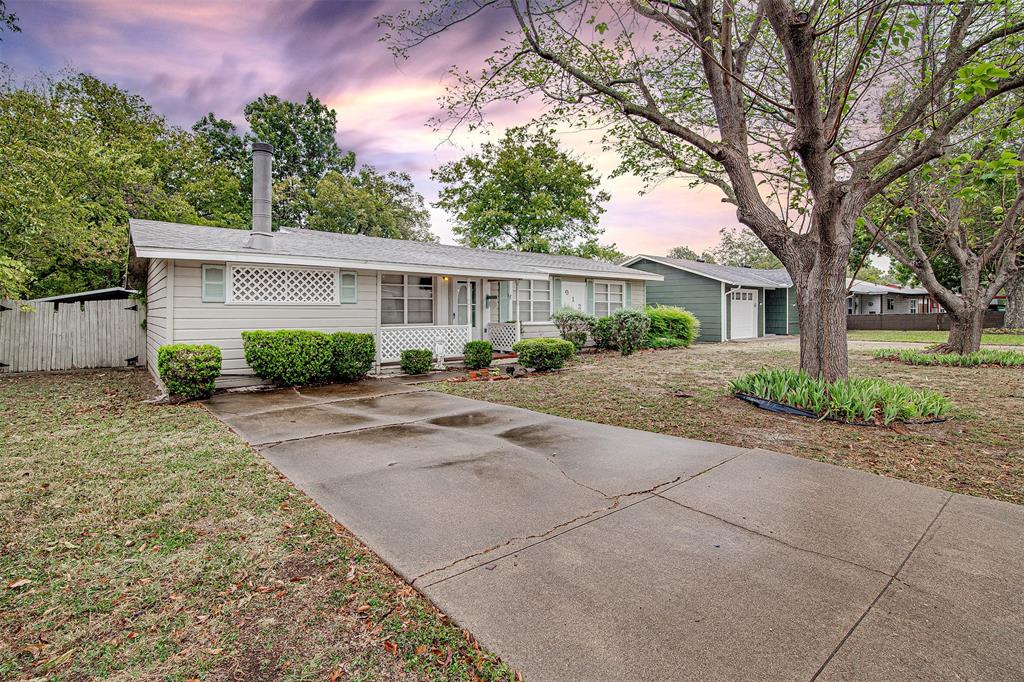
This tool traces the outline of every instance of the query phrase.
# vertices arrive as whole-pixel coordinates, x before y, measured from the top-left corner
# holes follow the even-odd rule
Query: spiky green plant
[[[943,395],[927,389],[915,389],[905,385],[874,378],[856,378],[829,382],[792,369],[764,368],[729,382],[733,393],[754,396],[784,404],[814,413],[821,417],[850,422],[870,422],[888,424],[898,421],[907,422],[938,418],[948,413],[953,404]]]
[[[1024,367],[1024,352],[1008,350],[984,349],[967,354],[950,353],[946,354],[924,352],[917,349],[890,349],[879,349],[874,352],[874,357],[881,359],[894,360],[913,365],[920,365],[974,367],[981,366]]]

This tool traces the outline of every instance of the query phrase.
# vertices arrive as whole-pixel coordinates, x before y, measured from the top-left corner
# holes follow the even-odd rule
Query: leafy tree
[[[393,172],[382,175],[365,165],[357,174],[348,177],[337,171],[330,171],[318,184],[311,206],[310,229],[333,232],[422,241],[436,241],[436,237],[430,232],[430,216],[422,196],[416,191],[409,174]]]
[[[21,32],[21,29],[18,23],[18,17],[15,13],[11,12],[7,9],[5,0],[0,0],[0,33],[2,33],[5,29],[13,33]]]
[[[746,266],[762,269],[774,269],[782,267],[782,263],[750,230],[743,228],[721,228],[720,233],[720,239],[718,245],[704,253],[711,256],[705,261],[731,266]]]
[[[984,316],[994,296],[1024,272],[1019,256],[1024,247],[1024,149],[1020,142],[1024,134],[1024,108],[1000,112],[995,119],[979,115],[972,119],[972,134],[946,146],[943,156],[913,172],[877,200],[872,211],[862,221],[892,257],[910,272],[946,310],[951,322],[948,341],[935,349],[946,352],[967,353],[979,350]]]
[[[682,245],[671,248],[666,255],[671,258],[696,261],[697,260],[704,260],[708,262],[713,262],[707,258],[707,252],[703,255],[699,255],[691,248],[685,245]]]
[[[556,4],[503,0],[463,3],[452,0],[433,0],[381,20],[393,50],[401,56],[452,26],[474,21],[501,21],[493,12],[505,12],[518,31],[499,43],[479,76],[457,71],[459,82],[442,100],[451,121],[480,123],[490,103],[543,102],[545,117],[601,131],[606,144],[621,153],[623,170],[654,182],[670,175],[717,187],[736,208],[737,216],[784,263],[796,286],[801,329],[801,369],[831,381],[848,375],[845,326],[846,276],[856,222],[869,202],[921,166],[941,156],[947,142],[962,138],[966,120],[1024,85],[1019,49],[1024,27],[1024,7],[1019,3],[860,3],[826,0],[800,6],[792,0],[635,0],[628,5],[610,0],[568,0]]]
[[[580,245],[596,240],[601,233],[597,222],[610,195],[599,189],[600,179],[591,166],[560,149],[558,144],[549,131],[528,132],[525,128],[509,129],[500,141],[483,143],[479,153],[469,155],[432,171],[432,178],[442,185],[436,205],[454,215],[454,232],[459,242],[467,246],[542,252],[571,251]]]
[[[238,187],[230,171],[208,164],[207,150],[188,133],[169,127],[142,98],[86,74],[68,73],[20,86],[10,83],[0,88],[0,253],[8,273],[17,271],[28,296],[44,296],[120,284],[127,252],[126,223],[131,216],[194,223],[217,223],[238,218]]]
[[[602,244],[596,240],[591,240],[570,248],[561,248],[556,251],[561,255],[568,255],[609,262],[617,264],[627,260],[626,254],[617,249],[616,244]]]

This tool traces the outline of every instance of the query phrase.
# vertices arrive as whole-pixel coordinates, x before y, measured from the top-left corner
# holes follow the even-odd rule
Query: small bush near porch
[[[513,673],[490,653],[477,649],[470,638],[390,570],[358,540],[283,478],[239,438],[198,404],[159,406],[142,402],[156,391],[142,371],[108,371],[99,373],[0,378],[0,630],[0,679],[337,680],[513,680]]]
[[[641,352],[627,358],[612,354],[583,355],[568,371],[516,381],[440,384],[438,390],[570,417],[744,447],[758,447],[858,469],[951,491],[1024,504],[1024,461],[1019,434],[1024,433],[1024,376],[1019,368],[994,368],[967,372],[958,367],[915,366],[878,362],[873,356],[874,345],[851,341],[850,372],[855,377],[884,379],[954,397],[955,406],[949,420],[940,424],[916,424],[874,428],[772,414],[733,398],[728,383],[737,376],[767,366],[796,368],[800,362],[797,339],[775,339],[739,344],[696,344],[688,349]]]

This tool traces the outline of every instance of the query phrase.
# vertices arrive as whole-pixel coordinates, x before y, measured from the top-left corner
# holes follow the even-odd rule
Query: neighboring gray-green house
[[[767,270],[717,265],[704,262],[646,255],[639,255],[622,264],[627,267],[662,275],[664,280],[647,282],[646,299],[648,305],[669,305],[682,307],[694,313],[701,322],[700,341],[715,342],[772,335],[799,334],[795,287],[785,269]]]

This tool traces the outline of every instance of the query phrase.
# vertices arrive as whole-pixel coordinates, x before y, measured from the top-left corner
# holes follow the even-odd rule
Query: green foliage
[[[24,297],[29,293],[27,282],[31,274],[29,270],[19,260],[0,255],[0,298],[17,299]]]
[[[651,318],[642,310],[624,308],[617,311],[610,316],[613,342],[624,357],[646,346],[646,341],[651,325]]]
[[[927,389],[917,389],[879,379],[848,379],[829,382],[792,369],[773,369],[763,368],[732,381],[729,386],[734,393],[754,396],[784,404],[814,413],[822,417],[851,422],[890,424],[895,421],[911,422],[942,417],[952,408],[951,401],[941,394]]]
[[[682,245],[671,248],[667,253],[667,257],[676,259],[689,260],[707,260],[702,256],[698,255],[693,249],[685,245]]]
[[[424,198],[416,191],[409,174],[392,172],[380,176],[372,167],[364,167],[356,174],[349,177],[337,171],[330,171],[317,185],[316,192],[311,201],[310,229],[332,232],[421,241],[437,241],[430,230],[430,215],[424,204]]]
[[[333,360],[332,376],[336,380],[344,382],[356,381],[364,377],[372,368],[376,357],[375,352],[375,343],[373,334],[363,333],[338,332],[331,335]]]
[[[591,326],[590,331],[592,337],[596,348],[600,350],[613,350],[617,349],[614,324],[610,317],[601,317],[594,320]]]
[[[442,185],[436,205],[455,216],[454,232],[460,243],[467,246],[540,252],[571,251],[597,239],[601,232],[597,225],[609,195],[599,189],[600,179],[591,166],[562,150],[550,132],[542,131],[530,134],[526,129],[509,129],[499,143],[483,143],[480,153],[444,165],[431,173],[432,178]]]
[[[713,248],[705,252],[703,259],[708,262],[731,266],[747,266],[760,269],[774,269],[781,268],[782,264],[776,256],[747,228],[721,228],[719,243]]]
[[[567,360],[575,354],[575,346],[567,340],[552,338],[535,338],[521,340],[513,345],[513,350],[519,357],[519,362],[524,366],[541,371],[547,371],[562,368]]]
[[[190,399],[198,399],[210,397],[214,391],[214,383],[221,371],[222,356],[219,348],[212,345],[168,344],[160,347],[157,354],[158,372],[170,395]]]
[[[18,16],[14,13],[7,10],[5,0],[0,0],[0,32],[6,29],[14,33],[20,32],[21,29],[18,23]]]
[[[331,378],[334,364],[334,345],[331,335],[322,332],[302,330],[287,330],[267,331],[242,331],[244,355],[246,362],[257,376],[283,386],[303,385],[327,382]]]
[[[1024,352],[1008,350],[982,349],[968,354],[948,353],[929,353],[914,349],[881,349],[874,352],[874,357],[882,359],[894,360],[913,365],[928,365],[966,367],[991,366],[1014,367],[1024,367]]]
[[[414,375],[424,374],[430,371],[433,359],[433,354],[431,350],[427,349],[408,349],[402,351],[400,359],[400,367],[405,374]]]
[[[590,331],[596,321],[595,316],[570,308],[564,308],[551,313],[551,320],[558,330],[562,338],[571,342],[574,346],[577,352],[586,345]]]
[[[626,254],[617,249],[616,244],[601,244],[595,239],[593,239],[572,247],[561,247],[555,251],[560,255],[567,255],[619,264],[627,259]]]
[[[650,328],[648,334],[649,346],[654,347],[664,347],[687,346],[694,342],[699,335],[700,329],[700,322],[694,314],[682,308],[673,306],[650,306],[645,309],[650,321]]]
[[[484,340],[468,341],[464,347],[463,354],[466,367],[471,370],[482,369],[490,366],[493,358],[493,348],[491,342]]]

